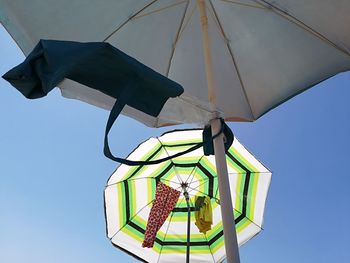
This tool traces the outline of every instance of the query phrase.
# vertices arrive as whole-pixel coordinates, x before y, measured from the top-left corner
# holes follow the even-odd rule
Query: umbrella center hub
[[[183,190],[183,193],[186,199],[190,198],[189,197],[188,190],[187,192],[188,187],[188,183],[187,182],[183,182],[182,181],[181,186]]]
[[[184,189],[188,187],[188,183],[186,182],[182,182],[181,185],[182,188]]]
[[[182,182],[181,184],[181,188],[182,188],[184,192],[188,192],[187,191],[189,184],[186,182]]]

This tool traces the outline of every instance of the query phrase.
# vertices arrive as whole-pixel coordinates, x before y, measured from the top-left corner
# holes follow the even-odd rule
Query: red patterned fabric
[[[159,182],[156,189],[155,199],[152,206],[149,216],[143,242],[142,247],[149,247],[149,248],[153,247],[154,242],[157,232],[161,227],[164,223],[166,219],[175,206],[177,202],[180,195],[180,192],[160,182]]]

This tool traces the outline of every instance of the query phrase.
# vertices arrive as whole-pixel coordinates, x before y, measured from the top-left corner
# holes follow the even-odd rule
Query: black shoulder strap
[[[212,140],[219,136],[224,130],[224,126],[222,123],[222,129],[208,140],[196,144],[190,148],[182,152],[163,158],[155,160],[143,161],[135,161],[117,157],[114,156],[111,152],[108,141],[108,135],[114,123],[124,107],[129,96],[132,96],[132,92],[124,92],[115,103],[111,111],[107,122],[104,139],[104,155],[108,158],[114,161],[127,165],[132,166],[149,165],[158,164],[183,155],[193,151],[208,144],[212,143]]]

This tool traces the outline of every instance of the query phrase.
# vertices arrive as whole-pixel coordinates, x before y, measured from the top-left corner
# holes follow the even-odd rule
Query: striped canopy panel
[[[162,182],[182,192],[181,183],[188,183],[187,190],[190,196],[191,211],[190,262],[221,262],[225,257],[225,252],[218,186],[214,156],[204,156],[202,148],[185,155],[157,165],[131,167],[124,165],[119,166],[109,179],[105,191],[105,207],[107,226],[107,234],[112,244],[143,261],[150,262],[185,262],[186,255],[187,221],[187,205],[183,194],[181,194],[176,206],[158,232],[153,248],[142,248],[141,244],[143,240],[149,213],[154,199],[157,182]],[[261,231],[265,203],[271,178],[271,172],[257,160],[235,139],[227,154],[227,159],[231,193],[239,246],[244,243]],[[151,138],[140,145],[127,158],[134,160],[153,160],[172,155],[189,148],[191,144],[201,142],[202,138],[202,130],[175,130],[164,134],[158,138]],[[205,234],[200,233],[195,223],[194,208],[194,200],[196,196],[210,196],[213,210],[213,222],[212,229]]]

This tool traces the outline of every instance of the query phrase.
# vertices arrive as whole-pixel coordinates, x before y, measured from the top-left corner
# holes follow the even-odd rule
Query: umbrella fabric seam
[[[118,231],[112,235],[111,236],[109,239],[113,242],[112,239],[127,225],[128,225],[128,222],[124,223],[126,224],[122,224],[124,225],[120,227]],[[137,212],[130,220],[131,220],[139,213],[150,204],[154,201],[154,199],[152,200],[140,209]]]
[[[173,57],[175,52],[176,46],[180,38],[181,32],[181,30],[183,26],[186,15],[188,9],[189,3],[189,1],[188,0],[183,14],[183,15],[181,19],[180,25],[177,32],[175,40],[172,46],[171,52],[165,76],[169,77],[169,74],[172,62]]]
[[[174,7],[182,4],[186,2],[188,2],[188,0],[183,0],[183,1],[169,5],[155,10],[149,12],[141,15],[132,16],[134,17],[130,20],[133,20],[138,19],[149,15],[161,12],[165,10],[170,9]]]
[[[242,6],[247,7],[254,8],[263,9],[267,9],[266,7],[256,6],[253,5],[240,2],[233,1],[229,0],[220,0],[223,2],[229,3]]]
[[[139,10],[137,11],[132,15],[128,17],[128,19],[124,21],[124,22],[117,26],[117,28],[108,35],[101,41],[104,42],[105,42],[110,38],[116,33],[129,22],[133,19],[132,18],[136,16],[143,11],[152,5],[156,2],[158,2],[158,0],[154,0],[154,1],[144,6]]]
[[[182,184],[182,181],[177,172],[176,171],[174,163],[172,159],[170,159],[170,161],[173,165],[175,173],[176,176],[180,184],[181,182]],[[168,156],[169,158],[170,156],[166,148],[159,139],[158,137],[157,139],[160,144],[162,148],[163,146],[163,148],[165,152]]]
[[[255,0],[253,1],[263,6],[268,4],[268,9],[292,23],[301,28],[307,32],[317,37],[322,41],[327,43],[335,48],[339,51],[345,54],[350,57],[350,55],[349,51],[342,48],[322,34],[308,25],[306,23],[299,19],[295,16],[281,9],[272,3],[269,2],[264,0]]]
[[[168,233],[172,217],[173,217],[173,212],[171,212],[171,214],[167,228],[167,229],[164,236],[163,241],[164,242]],[[159,254],[157,262],[159,262],[160,258],[162,254],[161,253],[163,249],[163,246],[162,246],[160,251]]]
[[[239,80],[246,100],[249,107],[250,113],[251,111],[251,115],[255,120],[255,115],[251,106],[243,81],[238,65],[236,60],[231,46],[224,30],[221,22],[214,6],[212,2],[212,0],[209,0],[210,4],[216,19],[217,20],[220,27],[222,33],[227,42],[225,43],[228,50],[230,54],[231,58]]]

